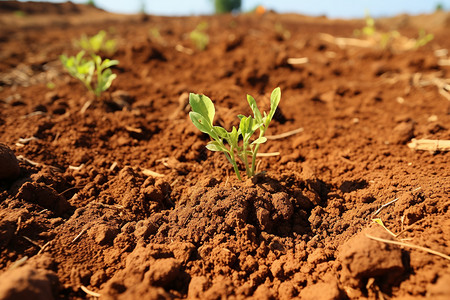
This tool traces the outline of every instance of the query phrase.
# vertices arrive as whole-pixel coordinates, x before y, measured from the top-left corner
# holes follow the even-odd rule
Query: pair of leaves
[[[99,52],[104,50],[107,54],[112,55],[116,51],[117,43],[114,39],[106,40],[106,31],[102,30],[92,37],[88,37],[84,34],[77,43],[82,49],[92,54],[100,53]]]

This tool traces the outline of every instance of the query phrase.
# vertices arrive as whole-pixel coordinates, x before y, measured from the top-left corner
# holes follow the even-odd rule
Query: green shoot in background
[[[118,60],[112,60],[106,59],[102,61],[101,57],[97,55],[92,55],[92,58],[88,59],[84,57],[86,51],[81,51],[75,56],[68,57],[61,54],[60,59],[64,67],[72,76],[81,81],[90,92],[94,93],[97,98],[99,98],[102,92],[106,91],[111,85],[113,80],[118,76],[112,73],[110,67],[118,64]],[[93,81],[94,75],[96,75],[96,82]]]
[[[90,54],[97,54],[103,52],[109,55],[113,55],[117,49],[117,44],[116,40],[112,39],[106,40],[106,33],[103,29],[95,35],[91,37],[84,35],[80,38],[80,40],[75,42],[76,45],[85,51]]]
[[[270,110],[268,114],[265,112],[261,113],[257,106],[255,99],[251,96],[247,94],[247,100],[254,115],[250,116],[239,115],[240,123],[238,128],[233,127],[230,132],[219,126],[214,126],[213,122],[215,114],[215,108],[211,99],[204,95],[190,93],[189,101],[192,111],[188,114],[194,125],[202,132],[207,134],[213,139],[206,146],[207,149],[213,151],[220,151],[224,153],[227,159],[233,166],[235,172],[239,180],[242,180],[237,163],[237,157],[244,163],[247,176],[251,177],[255,175],[256,163],[256,158],[260,145],[267,141],[264,135],[275,113],[281,98],[281,92],[280,88],[275,88],[272,93],[270,100]],[[250,140],[256,131],[260,131],[255,140]],[[243,139],[240,143],[240,137]],[[227,146],[224,141],[228,144]]]
[[[420,29],[422,30],[419,30],[418,37],[416,40],[415,47],[416,49],[426,45],[427,44],[434,39],[434,35],[430,33],[427,34],[425,30],[424,29]]]
[[[202,23],[198,24],[196,28],[191,32],[189,36],[191,40],[194,44],[198,50],[202,51],[205,50],[209,43],[209,35],[205,32],[208,28],[208,23],[206,22],[200,22]]]

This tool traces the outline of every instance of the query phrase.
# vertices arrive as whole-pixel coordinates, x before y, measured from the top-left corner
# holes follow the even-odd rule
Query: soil
[[[397,30],[405,37],[414,38],[422,27],[435,34],[433,40],[419,49],[383,48],[375,44],[364,47],[339,44],[335,37],[354,38],[353,31],[364,27],[364,20],[341,20],[275,13],[190,17],[127,16],[111,14],[94,8],[71,4],[0,2],[0,242],[0,299],[13,299],[105,299],[423,299],[450,299],[449,259],[407,246],[412,244],[450,255],[450,154],[446,151],[418,151],[407,147],[411,139],[450,140],[450,102],[438,84],[450,76],[450,67],[441,62],[448,60],[450,14],[441,11],[429,16],[404,16],[380,20],[382,30]],[[216,103],[216,123],[228,129],[237,124],[237,114],[250,114],[245,94],[253,95],[260,106],[267,109],[269,96],[275,87],[282,88],[280,107],[266,134],[273,138],[260,148],[261,153],[280,152],[274,156],[260,157],[257,176],[239,181],[223,155],[205,150],[209,137],[197,130],[189,119],[188,92],[206,94]],[[118,49],[111,57],[121,62],[112,69],[117,76],[110,89],[97,100],[62,68],[58,55],[74,55],[80,50],[72,43],[84,34],[91,36],[103,29],[118,42]],[[188,35],[201,21],[207,21],[210,41],[205,51],[197,50]],[[372,237],[409,244],[405,247],[372,239]],[[281,138],[276,136],[300,128],[297,133]],[[301,64],[292,64],[291,58],[304,58]],[[371,221],[378,217],[387,229]]]

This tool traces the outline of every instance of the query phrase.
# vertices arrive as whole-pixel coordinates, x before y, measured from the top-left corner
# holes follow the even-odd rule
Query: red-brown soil
[[[179,18],[113,15],[93,8],[71,5],[16,4],[2,1],[0,5],[0,158],[0,299],[77,299],[96,298],[83,292],[82,286],[106,299],[391,299],[450,299],[449,260],[414,248],[375,241],[370,236],[421,246],[450,255],[450,153],[443,151],[414,151],[406,145],[413,138],[450,140],[450,103],[435,85],[425,85],[423,80],[449,79],[450,67],[440,64],[434,50],[450,48],[450,16],[442,12],[432,16],[402,17],[382,20],[383,30],[398,30],[407,37],[415,37],[422,26],[436,35],[433,41],[416,50],[404,51],[374,47],[341,46],[322,38],[321,32],[337,37],[352,37],[354,29],[363,27],[364,21],[344,21],[271,13]],[[260,106],[267,107],[268,96],[277,85],[283,91],[279,111],[266,134],[273,136],[302,127],[303,132],[263,144],[261,152],[281,152],[278,156],[262,157],[258,169],[264,172],[240,183],[223,155],[205,150],[209,138],[197,130],[188,119],[187,92],[207,94],[216,104],[216,122],[228,129],[237,123],[237,114],[250,114],[245,94],[253,94]],[[121,62],[112,71],[118,75],[109,91],[87,108],[82,106],[92,98],[82,85],[63,71],[58,55],[78,53],[73,41],[83,34],[92,35],[103,29],[120,43],[113,57]],[[207,21],[210,43],[205,51],[196,51],[188,35],[201,21]],[[394,237],[371,220],[378,217],[390,231],[400,235]],[[309,62],[292,66],[287,59],[307,57]],[[376,214],[378,207],[398,198]]]

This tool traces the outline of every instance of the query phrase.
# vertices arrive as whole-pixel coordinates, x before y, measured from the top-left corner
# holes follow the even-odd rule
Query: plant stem
[[[255,148],[252,155],[252,162],[251,171],[251,175],[252,177],[255,173],[256,169],[256,156],[258,152],[259,148],[261,144],[257,144],[255,147]],[[263,137],[267,128],[268,127],[263,126],[262,129],[260,127],[260,133],[259,137]]]
[[[232,146],[231,148],[230,155],[227,154],[229,153],[224,152],[226,156],[229,161],[233,166],[235,172],[239,180],[242,181],[239,170],[237,166],[234,154],[234,150]]]
[[[98,90],[99,84],[101,81],[101,74],[102,72],[101,67],[99,63],[98,64],[96,59],[96,64],[97,80],[96,84],[95,93],[96,97],[99,98],[101,93],[102,92]]]
[[[250,168],[248,164],[248,157],[247,152],[246,150],[248,145],[245,142],[243,145],[243,161],[245,166],[246,172],[246,173],[249,178],[252,177],[251,169]]]

